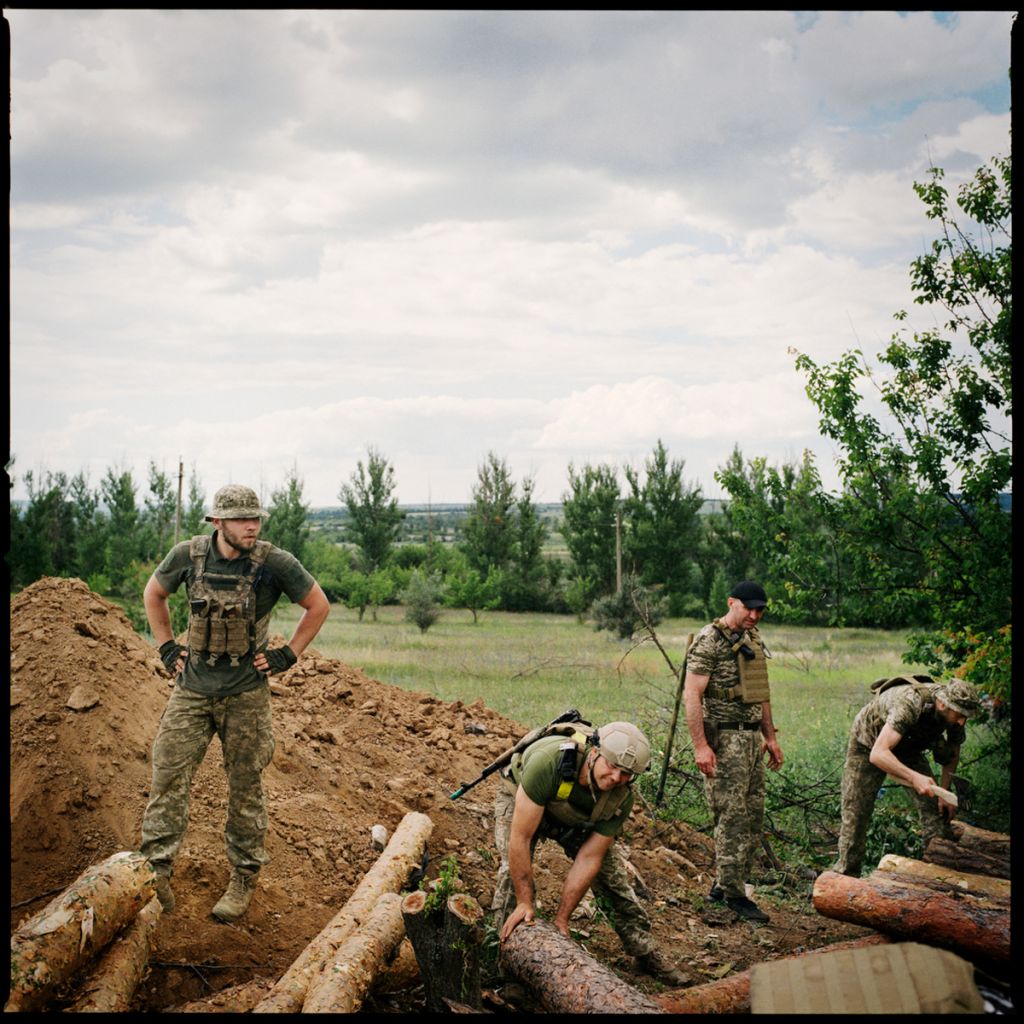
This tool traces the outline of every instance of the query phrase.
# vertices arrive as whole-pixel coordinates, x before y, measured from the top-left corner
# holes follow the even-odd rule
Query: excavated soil
[[[466,889],[489,907],[496,864],[490,808],[496,782],[491,778],[454,802],[448,797],[535,724],[510,721],[471,697],[450,703],[371,680],[361,670],[310,649],[290,671],[272,680],[276,751],[265,776],[270,818],[267,848],[271,856],[248,914],[235,926],[219,924],[209,915],[230,874],[222,840],[226,791],[216,737],[194,781],[189,830],[175,867],[176,911],[160,920],[149,972],[136,998],[139,1011],[220,1009],[215,992],[247,983],[266,986],[279,977],[338,911],[379,854],[371,845],[371,828],[382,823],[390,833],[411,809],[432,816],[427,878],[436,876],[440,862],[454,854]],[[136,848],[150,779],[150,750],[172,685],[153,647],[134,631],[122,610],[93,593],[78,579],[43,578],[11,601],[10,777],[12,929],[74,881],[85,868],[121,850]],[[770,925],[754,927],[704,900],[714,870],[711,841],[682,823],[657,821],[642,809],[635,811],[625,841],[659,944],[696,984],[748,968],[754,963],[866,933],[863,929],[818,917],[808,901],[757,895],[772,917]],[[633,973],[616,936],[603,918],[581,916],[574,923],[591,953],[645,992],[660,991],[657,981]],[[558,848],[542,842],[537,855],[538,894],[543,910],[553,911],[568,863]],[[415,989],[372,999],[366,1010],[413,1013],[421,1006]],[[530,1011],[529,995],[493,975],[494,1004]]]

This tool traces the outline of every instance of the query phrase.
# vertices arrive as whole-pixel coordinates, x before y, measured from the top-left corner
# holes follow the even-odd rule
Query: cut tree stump
[[[1008,964],[1010,948],[1010,902],[989,896],[966,894],[951,887],[942,892],[933,884],[912,884],[881,871],[861,880],[826,870],[819,876],[812,891],[815,909],[824,916],[871,927],[902,940],[912,940],[952,950],[970,960],[980,960],[993,964]]]
[[[664,1012],[672,1014],[724,1014],[749,1013],[751,1006],[751,972],[747,970],[719,980],[690,988],[662,992],[653,997]],[[819,954],[886,944],[891,942],[888,936],[875,933],[864,937],[845,941],[779,959],[791,959]]]
[[[70,1012],[96,1012],[119,1013],[128,1012],[137,989],[146,971],[151,950],[153,934],[163,912],[158,899],[153,897],[103,954],[80,987],[80,994],[70,1008]]]
[[[386,893],[380,896],[371,914],[343,943],[317,976],[311,980],[302,1009],[302,1013],[354,1013],[361,1007],[375,980],[386,968],[386,962],[404,938],[404,931],[400,896],[395,893]]]
[[[16,929],[11,938],[11,972],[10,995],[4,1011],[25,1011],[43,1008],[57,988],[72,977],[132,921],[155,894],[155,877],[147,859],[135,851],[123,851],[87,869],[61,894]]]
[[[381,895],[387,892],[397,893],[404,887],[413,871],[421,865],[433,824],[428,816],[417,812],[410,812],[403,818],[380,857],[362,879],[345,905],[304,950],[275,985],[270,994],[253,1008],[253,1013],[292,1013],[301,1011],[310,982],[338,948],[370,913]]]
[[[547,1011],[560,1013],[659,1014],[665,1012],[654,1000],[627,983],[547,922],[535,920],[533,924],[517,926],[502,946],[501,959],[504,969],[531,989]]]
[[[431,894],[419,889],[405,897],[401,908],[406,931],[417,958],[428,1012],[447,1012],[449,1001],[479,1010],[482,1006],[479,952],[483,942],[482,922],[485,912],[471,895],[460,893],[451,894],[442,906],[428,912],[427,905]]]
[[[933,863],[974,874],[986,875],[1006,879],[1011,878],[1010,847],[1010,838],[1007,834],[993,832],[955,821],[951,826],[957,837],[956,841],[939,838],[932,839],[926,847],[923,858],[926,862]]]
[[[980,874],[974,874],[927,862],[894,854],[886,854],[879,863],[877,871],[899,877],[921,881],[928,880],[951,888],[952,891],[962,891],[977,895],[984,895],[1009,900],[1011,895],[1011,880]]]

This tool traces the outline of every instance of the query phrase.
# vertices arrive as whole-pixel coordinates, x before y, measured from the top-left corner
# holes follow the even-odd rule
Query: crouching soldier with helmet
[[[274,752],[268,675],[289,669],[317,634],[328,614],[329,604],[320,586],[292,554],[257,538],[266,514],[253,490],[238,484],[219,489],[207,520],[215,526],[212,536],[200,535],[173,547],[146,584],[143,599],[151,631],[163,661],[176,683],[162,717],[152,753],[152,782],[142,823],[140,852],[148,858],[157,877],[156,891],[164,912],[172,912],[175,902],[170,883],[174,859],[186,834],[191,781],[216,731],[220,739],[228,788],[227,820],[224,834],[227,856],[232,868],[227,890],[211,911],[217,919],[230,924],[247,911],[259,870],[270,860],[263,845],[268,823],[262,775]],[[304,610],[287,645],[267,649],[271,612],[282,593]],[[185,583],[190,607],[187,643],[181,646],[173,635],[168,598]]]
[[[925,756],[928,751],[942,768],[940,786],[948,791],[959,760],[967,720],[977,714],[980,704],[978,693],[971,683],[956,679],[942,686],[926,675],[916,675],[880,679],[870,686],[875,696],[858,712],[851,729],[842,779],[842,819],[835,872],[859,877],[863,866],[867,835],[875,800],[886,774],[912,786],[921,822],[925,846],[933,837],[953,838],[949,824],[958,809],[933,791],[935,782]]]
[[[650,922],[629,880],[623,856],[615,841],[628,819],[634,802],[633,780],[650,765],[650,745],[641,731],[629,722],[615,722],[591,732],[544,736],[515,754],[503,772],[495,803],[495,839],[501,859],[492,906],[503,943],[519,924],[532,922],[535,916],[535,893],[532,860],[538,840],[554,839],[572,860],[552,924],[568,938],[570,917],[589,889],[610,903],[612,922],[628,954],[635,956],[638,969],[670,985],[683,985],[689,978],[673,967],[656,948]]]

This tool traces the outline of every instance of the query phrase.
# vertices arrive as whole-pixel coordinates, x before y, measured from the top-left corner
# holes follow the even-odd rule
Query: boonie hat
[[[764,608],[767,604],[767,596],[762,586],[753,581],[748,580],[739,582],[733,589],[729,596],[740,600],[745,607],[752,609]]]
[[[206,522],[215,519],[243,519],[258,518],[265,519],[270,516],[260,505],[258,497],[252,489],[242,485],[228,484],[215,493],[212,510],[205,517]]]
[[[964,680],[955,679],[936,690],[936,695],[943,703],[954,711],[969,718],[973,718],[978,714],[980,707],[980,697],[974,685]]]

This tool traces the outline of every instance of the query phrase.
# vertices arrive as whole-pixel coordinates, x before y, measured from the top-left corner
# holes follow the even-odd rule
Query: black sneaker
[[[725,893],[716,882],[712,884],[709,893],[709,899],[714,902],[723,902],[725,898]]]
[[[764,923],[770,920],[769,916],[746,896],[739,897],[726,897],[724,901],[726,906],[739,916],[745,920]]]

